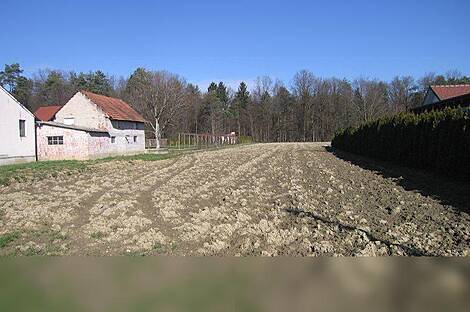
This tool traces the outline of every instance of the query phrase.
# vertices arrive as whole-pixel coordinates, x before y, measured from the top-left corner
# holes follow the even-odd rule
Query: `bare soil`
[[[468,256],[470,252],[470,218],[466,204],[470,205],[469,186],[446,181],[425,173],[335,152],[325,144],[311,143],[287,144],[261,144],[187,154],[171,159],[156,161],[116,161],[97,164],[82,172],[39,181],[24,181],[0,188],[0,255],[158,255],[282,256],[383,256],[390,255],[413,256]]]

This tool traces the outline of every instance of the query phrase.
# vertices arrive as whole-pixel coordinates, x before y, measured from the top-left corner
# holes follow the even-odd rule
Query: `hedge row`
[[[404,113],[397,115],[383,118],[355,127],[348,128],[338,132],[332,141],[332,146],[338,149],[383,160],[396,162],[406,166],[432,170],[438,173],[455,178],[470,181],[470,111],[458,108],[428,112],[417,115],[410,113]]]

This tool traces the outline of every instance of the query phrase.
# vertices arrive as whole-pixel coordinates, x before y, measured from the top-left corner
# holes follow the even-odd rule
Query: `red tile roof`
[[[42,106],[44,107],[39,107],[34,113],[35,117],[39,120],[44,121],[52,121],[55,117],[56,113],[63,107],[61,106]]]
[[[92,102],[102,109],[106,113],[110,119],[114,120],[129,121],[146,122],[146,120],[138,113],[127,103],[120,99],[100,95],[86,91],[79,91],[83,94]]]
[[[436,93],[440,100],[445,100],[456,97],[468,94],[470,94],[470,85],[434,85],[436,86],[431,86],[432,90]]]

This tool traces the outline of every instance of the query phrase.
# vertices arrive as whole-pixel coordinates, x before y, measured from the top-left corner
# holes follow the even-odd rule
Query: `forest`
[[[429,73],[419,78],[408,76],[397,76],[388,82],[377,79],[359,78],[352,80],[341,78],[329,78],[319,77],[307,70],[298,71],[289,83],[267,76],[259,76],[250,88],[242,81],[236,90],[231,89],[223,81],[211,83],[207,90],[203,90],[180,75],[163,70],[155,71],[144,68],[138,68],[128,77],[118,77],[106,74],[99,70],[88,73],[46,69],[38,71],[26,77],[19,63],[5,65],[0,74],[0,84],[10,92],[24,105],[34,112],[39,106],[64,105],[79,89],[123,99],[147,119],[148,138],[174,137],[179,132],[221,134],[233,132],[243,136],[250,136],[256,142],[330,141],[338,130],[372,121],[378,118],[406,111],[421,104],[428,85],[455,84],[470,84],[470,78],[455,70],[442,74]]]

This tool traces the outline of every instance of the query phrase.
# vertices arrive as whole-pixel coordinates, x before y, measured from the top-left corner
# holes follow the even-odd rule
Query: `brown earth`
[[[0,255],[81,255],[160,254],[183,255],[278,256],[282,255],[303,256],[378,256],[391,255],[466,256],[470,254],[470,219],[467,205],[470,201],[469,186],[445,181],[425,173],[376,162],[348,154],[334,153],[325,144],[311,143],[292,143],[288,144],[262,144],[188,154],[162,161],[115,161],[93,165],[91,169],[74,175],[62,175],[47,180],[23,182],[0,188],[0,236],[16,234],[0,251]]]

